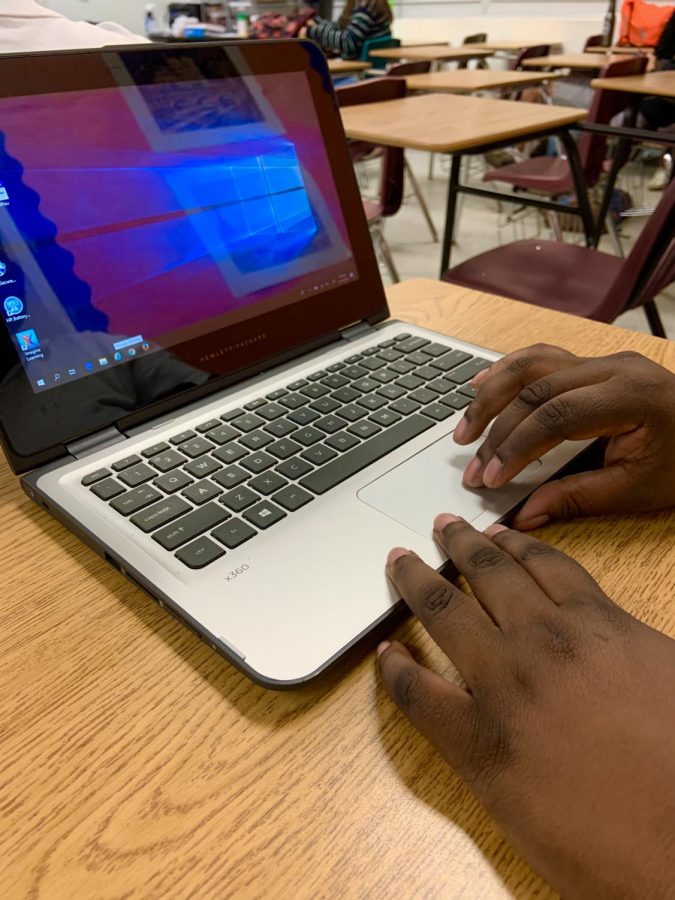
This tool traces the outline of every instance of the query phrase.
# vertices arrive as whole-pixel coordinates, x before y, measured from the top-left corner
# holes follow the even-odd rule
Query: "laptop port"
[[[116,569],[121,572],[122,570],[119,562],[106,552],[105,551],[104,556],[107,562]]]

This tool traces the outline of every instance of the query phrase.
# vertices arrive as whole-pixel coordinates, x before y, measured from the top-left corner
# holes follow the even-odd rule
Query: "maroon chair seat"
[[[628,256],[624,259],[588,248],[555,241],[526,240],[499,247],[476,256],[446,271],[441,278],[446,281],[473,289],[502,295],[533,304],[604,322],[611,322],[627,309],[643,305],[652,333],[665,338],[665,333],[653,298],[675,280],[675,179],[665,191],[662,198],[643,228]]]
[[[523,161],[503,166],[496,170],[485,173],[483,181],[497,181],[509,184],[535,192],[542,192],[549,195],[557,195],[574,191],[574,182],[568,161],[560,157],[537,156]]]

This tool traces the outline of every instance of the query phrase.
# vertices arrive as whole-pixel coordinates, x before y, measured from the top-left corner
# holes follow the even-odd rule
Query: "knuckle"
[[[538,408],[551,399],[552,393],[551,383],[546,379],[541,379],[524,387],[518,395],[517,400],[518,405],[528,410],[530,410]]]
[[[561,428],[573,422],[576,417],[575,412],[571,404],[563,397],[556,397],[551,399],[538,408],[535,414],[538,422],[544,429],[553,433],[557,433]]]
[[[506,368],[509,373],[518,376],[531,367],[535,360],[534,356],[530,354],[525,354],[515,358],[508,364]]]
[[[545,543],[537,541],[530,541],[520,551],[518,555],[520,561],[525,562],[543,557],[546,558],[559,557],[564,555],[549,545]]]
[[[557,517],[561,519],[572,519],[586,516],[591,514],[592,508],[592,504],[587,500],[577,491],[573,494],[569,493],[564,494],[560,497],[556,511]]]
[[[489,788],[509,766],[513,762],[514,751],[511,733],[500,710],[496,710],[489,712],[484,712],[477,723],[474,733],[469,756],[470,773],[466,779],[470,785],[479,787],[483,791]]]
[[[569,628],[552,618],[546,617],[539,620],[538,624],[541,637],[541,647],[548,656],[564,663],[574,662],[578,658],[579,652],[578,641]]]
[[[418,698],[419,694],[419,687],[420,675],[419,670],[416,666],[410,665],[405,665],[396,675],[392,687],[392,694],[395,701],[400,708],[405,710],[409,709]]]
[[[439,582],[433,581],[423,586],[420,591],[421,611],[421,616],[427,619],[432,619],[442,614],[447,611],[451,604],[456,590],[447,582]]]
[[[504,553],[496,547],[492,546],[487,546],[474,551],[469,555],[468,564],[474,572],[479,572],[493,569],[498,566],[503,564],[507,559]]]

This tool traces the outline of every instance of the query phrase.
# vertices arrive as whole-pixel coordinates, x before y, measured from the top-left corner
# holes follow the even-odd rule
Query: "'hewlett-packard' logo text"
[[[222,347],[200,357],[200,362],[205,362],[222,356],[241,349],[264,340],[268,337],[265,332],[252,336]]]

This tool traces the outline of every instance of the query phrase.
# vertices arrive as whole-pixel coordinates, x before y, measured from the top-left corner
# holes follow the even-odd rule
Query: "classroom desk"
[[[371,68],[371,63],[359,60],[345,60],[336,58],[328,60],[328,67],[329,71],[332,76],[361,73]]]
[[[557,134],[565,147],[572,171],[587,243],[592,243],[594,224],[576,144],[568,129],[587,115],[584,109],[445,94],[424,94],[390,101],[352,106],[340,110],[347,138],[378,144],[452,154],[440,273],[448,268],[452,245],[457,194],[464,193],[488,197],[498,196],[503,202],[527,203],[540,208],[574,213],[570,207],[544,200],[461,185],[459,179],[462,154],[484,153],[491,149],[511,145],[521,139],[531,140],[544,135]]]
[[[592,46],[585,49],[584,53],[610,53],[620,55],[636,55],[647,54],[653,51],[653,48],[615,45],[614,45],[609,47],[597,46]]]
[[[609,90],[617,90],[639,95],[651,95],[675,99],[675,70],[664,70],[646,73],[641,75],[621,76],[614,78],[598,78],[591,81],[591,87]]]
[[[0,837],[0,893],[3,897],[84,900],[95,898],[279,898],[418,898],[509,900],[515,896],[552,900],[556,895],[511,849],[472,795],[388,700],[379,682],[372,652],[319,685],[288,693],[269,693],[248,681],[25,496],[3,460],[0,464],[0,502],[3,516],[0,776],[4,824]],[[536,340],[558,343],[581,354],[603,354],[634,348],[675,371],[675,343],[428,280],[398,284],[388,292],[394,316],[506,352]],[[577,521],[543,528],[537,534],[581,561],[616,601],[654,627],[675,636],[675,512]],[[419,648],[426,662],[444,673],[449,664],[417,622],[408,618],[393,635]],[[439,511],[452,508],[450,489],[439,491]]]
[[[442,93],[455,93],[462,94],[506,88],[516,90],[530,86],[536,86],[562,77],[562,73],[500,71],[488,69],[455,69],[446,71],[404,76],[409,90]]]
[[[523,68],[543,68],[581,70],[590,72],[594,71],[599,72],[607,63],[612,61],[612,55],[605,52],[604,56],[598,53],[572,53],[566,54],[553,54],[541,57],[536,57],[524,60],[522,64]]]
[[[381,58],[391,60],[423,61],[438,62],[465,61],[486,58],[493,55],[493,51],[485,49],[474,49],[475,45],[471,45],[454,48],[448,45],[434,45],[430,46],[407,47],[403,46],[371,51],[369,55],[374,58]]]
[[[562,44],[558,41],[549,41],[543,39],[539,40],[522,41],[514,40],[501,40],[481,42],[471,45],[475,47],[487,49],[497,52],[516,54],[526,49],[543,45],[547,45],[551,48],[562,49]]]

